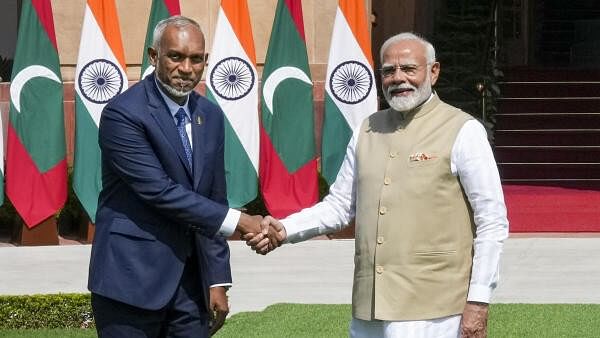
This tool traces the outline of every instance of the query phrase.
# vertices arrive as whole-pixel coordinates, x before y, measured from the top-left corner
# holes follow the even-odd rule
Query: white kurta
[[[477,120],[469,120],[463,126],[457,136],[451,152],[451,168],[452,174],[459,177],[461,184],[473,210],[476,232],[472,272],[467,300],[489,303],[498,281],[499,263],[504,241],[508,235],[508,224],[502,189],[496,163],[483,126]],[[348,224],[354,217],[356,196],[356,147],[358,139],[358,127],[348,146],[345,158],[335,181],[330,188],[329,194],[319,203],[281,220],[286,229],[289,243],[299,242],[315,236],[338,231]],[[439,337],[439,332],[447,332],[454,338],[459,331],[460,315],[432,320],[420,321],[371,322],[353,320],[350,332],[352,337]],[[373,334],[374,327],[380,327],[379,334]]]

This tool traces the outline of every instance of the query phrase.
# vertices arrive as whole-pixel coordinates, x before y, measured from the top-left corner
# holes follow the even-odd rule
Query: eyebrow
[[[403,67],[417,67],[420,65],[413,63],[407,63],[403,64],[399,63],[393,64],[388,63],[384,63],[383,65],[382,63],[382,68],[390,67],[394,67],[398,66]]]

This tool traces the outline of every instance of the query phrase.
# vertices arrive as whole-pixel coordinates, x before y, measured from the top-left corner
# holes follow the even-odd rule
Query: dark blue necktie
[[[184,108],[179,108],[175,116],[177,120],[177,129],[182,142],[183,146],[190,168],[192,168],[192,150],[187,133],[185,128],[186,122],[186,114]]]

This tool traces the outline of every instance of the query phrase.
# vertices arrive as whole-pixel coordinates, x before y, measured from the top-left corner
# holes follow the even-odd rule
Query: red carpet
[[[503,185],[510,226],[510,232],[600,232],[600,190],[590,190],[556,187],[513,185]]]

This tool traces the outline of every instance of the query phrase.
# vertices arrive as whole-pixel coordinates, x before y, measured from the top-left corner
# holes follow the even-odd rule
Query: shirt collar
[[[180,108],[183,108],[189,120],[191,120],[191,116],[188,105],[189,101],[189,94],[186,98],[186,100],[184,104],[180,106],[179,104],[174,101],[164,93],[162,88],[161,86],[155,78],[155,84],[159,90],[159,92],[163,98],[173,118],[175,118],[175,115]]]

